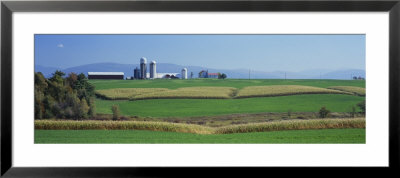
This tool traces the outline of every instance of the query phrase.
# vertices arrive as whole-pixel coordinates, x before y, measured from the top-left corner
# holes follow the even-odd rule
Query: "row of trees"
[[[327,115],[329,115],[331,111],[325,108],[327,107],[323,106],[319,111],[319,117],[321,118],[325,118],[329,116]],[[366,107],[365,100],[360,102],[355,106],[359,107],[360,111],[361,111],[360,113],[364,115],[365,115],[366,111]],[[356,113],[356,107],[354,106],[352,106],[350,114],[351,117],[355,117]]]
[[[86,77],[83,73],[79,74],[71,73],[64,77],[66,74],[61,71],[57,70],[51,77],[47,79],[39,72],[35,72],[35,77],[34,98],[35,119],[57,118],[64,119],[83,119],[95,117],[96,113],[95,105],[94,101],[95,97],[95,87],[89,83]]]

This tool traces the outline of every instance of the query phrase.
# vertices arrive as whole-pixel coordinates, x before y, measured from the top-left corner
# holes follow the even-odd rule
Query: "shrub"
[[[118,105],[113,105],[111,109],[112,109],[113,116],[113,120],[118,120],[120,116],[120,112],[119,107]]]
[[[356,107],[354,106],[352,106],[350,114],[350,115],[353,119],[355,116],[356,111]]]
[[[366,101],[365,100],[357,104],[357,105],[360,109],[363,114],[365,114],[366,110]]]
[[[323,106],[319,111],[319,117],[321,118],[325,118],[329,115],[330,111],[325,108],[327,107]]]

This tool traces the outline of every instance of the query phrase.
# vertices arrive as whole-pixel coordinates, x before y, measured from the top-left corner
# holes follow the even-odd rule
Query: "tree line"
[[[67,119],[76,119],[76,120],[96,117],[96,112],[94,100],[95,100],[95,89],[94,85],[90,84],[86,76],[82,73],[78,75],[74,73],[69,73],[66,77],[64,72],[57,70],[52,75],[52,77],[46,79],[41,72],[35,72],[34,87],[34,105],[35,119],[46,119],[50,118]]]

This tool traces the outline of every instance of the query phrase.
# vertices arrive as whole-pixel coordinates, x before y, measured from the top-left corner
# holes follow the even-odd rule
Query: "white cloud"
[[[57,47],[62,48],[65,46],[62,44],[58,44]]]

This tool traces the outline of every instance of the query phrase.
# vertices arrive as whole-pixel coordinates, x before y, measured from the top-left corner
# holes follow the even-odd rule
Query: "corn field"
[[[365,118],[353,118],[351,119],[322,119],[302,120],[282,121],[278,121],[259,123],[236,125],[212,128],[212,127],[203,126],[191,124],[172,123],[164,122],[136,121],[61,121],[39,120],[35,120],[35,129],[44,130],[148,130],[157,131],[176,132],[200,134],[228,134],[235,133],[258,132],[290,130],[320,129],[347,128],[365,128]]]
[[[354,128],[365,128],[365,118],[358,118],[354,119],[320,119],[300,121],[299,120],[285,121],[270,122],[262,123],[255,123],[239,125],[235,125],[222,127],[215,130],[216,135],[217,134],[242,133],[251,132],[279,131],[284,130],[294,130],[317,129],[321,129]]]

